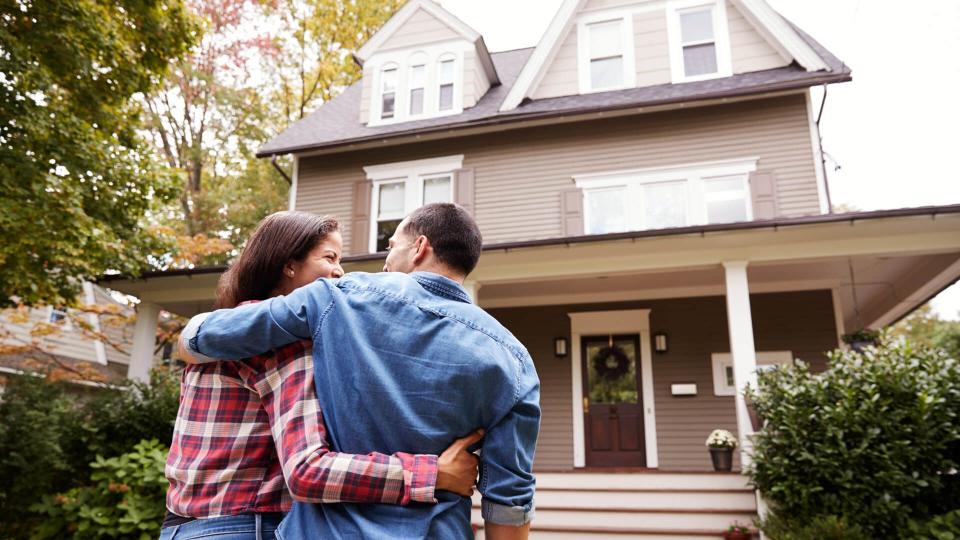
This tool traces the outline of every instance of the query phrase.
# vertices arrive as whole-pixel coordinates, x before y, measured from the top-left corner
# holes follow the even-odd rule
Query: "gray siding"
[[[722,297],[693,298],[601,304],[494,309],[489,311],[522,341],[533,356],[541,382],[543,416],[535,464],[537,470],[567,470],[573,468],[572,411],[570,358],[556,358],[553,353],[553,338],[570,334],[569,312],[651,308],[651,331],[663,330],[669,334],[669,353],[656,355],[652,358],[658,443],[659,468],[663,470],[710,470],[711,466],[704,442],[711,429],[722,428],[736,433],[734,398],[713,396],[711,353],[729,351],[725,303]],[[837,346],[830,291],[810,292],[762,294],[751,296],[757,350],[791,350],[795,356],[811,363],[816,371],[826,367],[824,352]],[[694,397],[673,397],[670,393],[671,383],[697,383],[698,395]]]
[[[799,94],[720,106],[705,107],[483,135],[301,159],[296,207],[301,210],[335,215],[345,223],[345,245],[350,245],[349,217],[353,182],[365,179],[362,166],[464,153],[464,167],[474,168],[476,184],[476,216],[487,243],[557,237],[562,236],[561,192],[573,187],[572,175],[693,163],[734,158],[759,157],[758,170],[775,174],[777,186],[777,209],[785,217],[819,214],[819,201],[805,99]]]

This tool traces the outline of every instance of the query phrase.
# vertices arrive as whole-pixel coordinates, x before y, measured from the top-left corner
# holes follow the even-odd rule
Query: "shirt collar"
[[[409,275],[423,287],[432,293],[449,299],[472,304],[472,300],[460,284],[448,278],[441,275],[429,272],[415,272]]]

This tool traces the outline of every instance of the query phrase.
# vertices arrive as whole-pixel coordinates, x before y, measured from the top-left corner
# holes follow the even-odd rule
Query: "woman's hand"
[[[474,432],[453,442],[438,458],[438,472],[436,489],[452,492],[462,496],[468,497],[472,496],[478,473],[479,458],[467,450],[468,447],[480,441],[485,433],[481,428]]]

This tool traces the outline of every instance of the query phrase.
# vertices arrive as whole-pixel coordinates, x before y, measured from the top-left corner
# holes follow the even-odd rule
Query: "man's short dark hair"
[[[403,232],[414,237],[422,235],[428,239],[439,261],[451,268],[467,275],[476,267],[482,249],[482,236],[475,220],[463,207],[452,203],[430,203],[419,208],[407,216],[407,222]]]

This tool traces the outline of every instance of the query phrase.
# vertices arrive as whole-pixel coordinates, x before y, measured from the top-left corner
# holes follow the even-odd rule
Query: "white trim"
[[[748,386],[756,388],[756,368],[757,364],[753,330],[753,322],[750,303],[747,271],[748,261],[723,261],[726,290],[726,302],[730,349],[733,361],[736,386],[735,405],[738,434],[740,440],[741,462],[745,468],[749,465],[752,448],[751,436],[753,432],[752,425],[747,412],[744,393]]]
[[[462,168],[464,154],[448,156],[367,166],[363,167],[367,179],[374,181],[400,178],[416,174],[431,174],[455,171]]]
[[[584,222],[587,227],[586,234],[621,231],[593,231],[588,229],[591,222],[590,206],[587,202],[592,193],[615,188],[623,189],[624,212],[626,221],[624,230],[643,230],[657,228],[664,225],[645,223],[646,214],[643,207],[645,203],[644,186],[648,184],[682,183],[685,203],[684,222],[673,226],[688,226],[708,223],[708,201],[706,184],[709,180],[726,177],[740,179],[741,191],[744,197],[745,221],[753,220],[752,200],[748,177],[757,167],[757,157],[697,164],[601,173],[574,176],[575,185],[584,190]]]
[[[481,35],[475,30],[435,2],[431,0],[410,0],[399,10],[355,53],[355,57],[363,64],[380,49],[387,40],[395,33],[420,9],[435,17],[471,43],[481,39]]]
[[[658,468],[658,461],[653,373],[652,368],[652,353],[649,316],[651,310],[647,309],[631,310],[603,311],[568,313],[571,321],[571,346],[570,350],[572,381],[573,413],[573,439],[574,467],[585,467],[585,435],[581,359],[581,337],[585,335],[604,334],[639,334],[640,338],[642,401],[644,412],[644,434],[647,468]]]
[[[812,154],[814,158],[814,167],[818,191],[818,196],[819,206],[821,214],[825,214],[830,213],[831,209],[829,207],[826,195],[826,175],[820,142],[819,130],[814,118],[813,106],[811,97],[812,93],[812,89],[807,89],[804,93],[807,107],[808,121],[811,143]]]
[[[289,211],[294,211],[296,207],[296,200],[298,188],[299,168],[299,157],[297,154],[293,154],[292,176],[289,194],[288,207]]]
[[[831,70],[825,62],[807,42],[764,0],[732,0],[735,6],[740,9],[742,14],[782,56],[786,56],[788,60],[795,60],[809,72],[824,70]]]
[[[713,377],[714,396],[736,396],[736,387],[728,385],[724,368],[728,366],[733,367],[733,361],[731,353],[727,352],[723,353],[711,353],[711,362]],[[757,367],[755,372],[761,370],[760,366],[764,366],[787,365],[793,363],[793,356],[792,351],[756,351]]]
[[[834,313],[835,324],[838,348],[844,348],[845,344],[843,341],[842,336],[846,333],[845,329],[844,314],[842,304],[842,300],[840,294],[839,287],[835,287],[831,288],[832,306]]]
[[[727,23],[726,4],[725,0],[676,0],[668,3],[666,10],[671,76],[673,83],[680,83],[705,80],[732,76],[732,65],[729,32]],[[683,51],[681,37],[680,16],[682,12],[699,10],[703,8],[711,8],[713,17],[713,30],[717,69],[715,73],[692,76],[685,75]]]
[[[579,19],[577,23],[577,52],[578,58],[577,63],[579,90],[581,94],[610,91],[635,87],[637,70],[635,56],[635,49],[633,25],[633,14],[628,11],[619,10],[599,12]],[[619,21],[620,25],[622,49],[621,53],[622,63],[622,84],[614,86],[593,89],[591,79],[591,58],[589,28],[592,24]]]
[[[105,345],[100,339],[94,339],[93,342],[97,360],[101,365],[107,365],[107,361]],[[89,305],[94,305],[97,303],[93,284],[89,282],[83,282],[84,302]],[[88,321],[96,333],[102,332],[99,316],[93,312],[88,315]]]
[[[462,41],[448,41],[416,48],[380,53],[371,58],[365,71],[374,78],[371,96],[369,126],[380,126],[400,123],[416,120],[462,114],[464,106],[465,62],[466,52],[473,50],[473,45]],[[448,59],[454,59],[454,82],[453,105],[451,109],[440,111],[439,106],[439,62]],[[422,114],[410,115],[410,73],[413,62],[425,66],[424,81],[424,107]],[[382,118],[382,75],[385,69],[397,69],[394,111],[394,116],[390,118]]]

